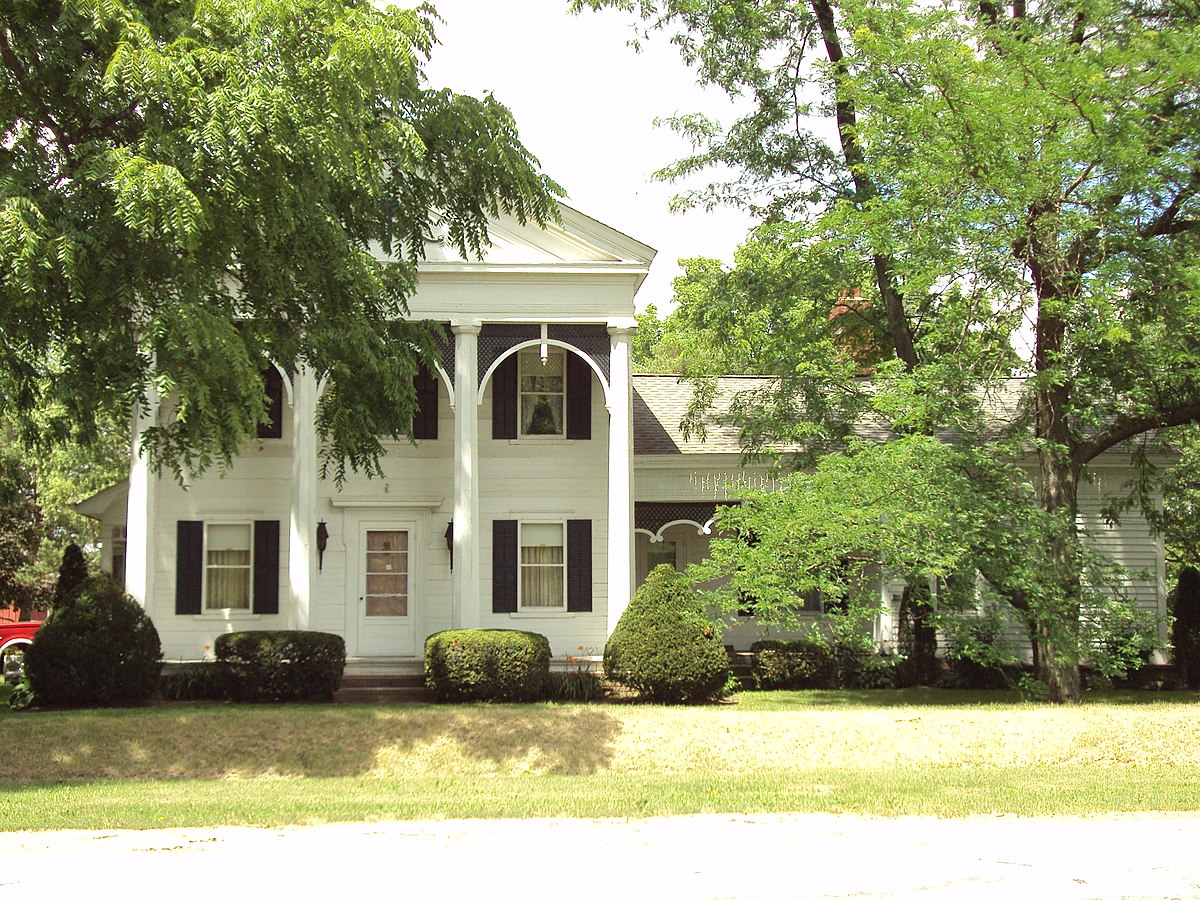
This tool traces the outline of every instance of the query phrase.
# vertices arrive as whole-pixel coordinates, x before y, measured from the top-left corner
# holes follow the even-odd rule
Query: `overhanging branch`
[[[1078,443],[1071,454],[1072,461],[1080,465],[1085,465],[1103,452],[1129,439],[1152,430],[1200,422],[1200,401],[1164,409],[1150,415],[1124,418],[1114,422],[1091,437]]]

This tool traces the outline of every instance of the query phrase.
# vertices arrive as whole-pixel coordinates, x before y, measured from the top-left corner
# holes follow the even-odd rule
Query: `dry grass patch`
[[[43,781],[337,777],[407,778],[601,774],[658,775],[809,769],[903,770],[1064,766],[1112,767],[1135,766],[1200,767],[1200,707],[1193,696],[1181,702],[1060,708],[1022,704],[966,705],[827,706],[817,694],[744,695],[740,702],[715,706],[672,708],[634,705],[424,706],[368,707],[311,706],[261,707],[203,704],[131,710],[55,712],[3,716],[5,739],[23,752],[0,757],[0,781],[11,783]]]
[[[0,732],[17,753],[0,754],[0,828],[38,828],[300,823],[385,818],[663,815],[710,812],[851,812],[881,815],[1054,814],[1195,809],[1200,790],[1200,697],[1180,695],[1176,702],[1137,703],[1133,698],[1070,709],[988,702],[996,696],[892,692],[890,707],[879,694],[812,693],[744,695],[733,703],[687,709],[616,704],[568,706],[398,706],[394,707],[181,705],[125,710],[0,714]]]

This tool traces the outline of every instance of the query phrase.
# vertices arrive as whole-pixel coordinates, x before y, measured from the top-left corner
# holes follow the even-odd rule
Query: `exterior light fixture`
[[[450,570],[453,571],[453,521],[448,523],[444,536],[449,554]]]
[[[328,544],[329,532],[325,522],[322,520],[318,522],[316,533],[316,543],[318,554],[318,566],[319,572],[323,567],[323,556]]]

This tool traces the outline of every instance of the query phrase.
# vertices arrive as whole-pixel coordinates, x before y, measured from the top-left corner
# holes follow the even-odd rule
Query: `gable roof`
[[[705,435],[685,437],[681,424],[692,402],[694,391],[692,384],[674,375],[650,375],[634,374],[633,379],[633,416],[634,450],[635,455],[740,454],[737,428],[733,425],[717,423],[717,418],[728,411],[733,399],[741,392],[763,387],[771,380],[765,376],[728,376],[718,378],[714,407],[704,414]]]

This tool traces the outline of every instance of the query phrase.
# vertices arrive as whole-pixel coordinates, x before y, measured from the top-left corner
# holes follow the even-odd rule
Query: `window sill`
[[[528,435],[513,439],[508,439],[509,445],[532,444],[573,444],[577,442],[576,439],[570,439],[560,435]]]
[[[572,618],[576,617],[579,613],[563,610],[526,610],[507,614],[512,619],[549,619]]]
[[[263,618],[263,614],[255,613],[250,610],[240,610],[224,609],[222,610],[209,610],[197,615],[192,615],[193,621],[255,621]]]

